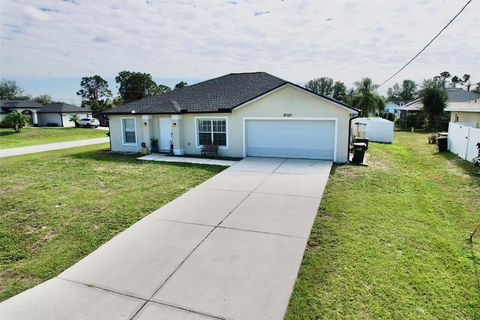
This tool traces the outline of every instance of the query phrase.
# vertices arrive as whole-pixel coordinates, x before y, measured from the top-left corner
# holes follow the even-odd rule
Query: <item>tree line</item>
[[[472,89],[471,77],[468,73],[461,76],[452,76],[449,71],[445,71],[430,79],[425,79],[420,86],[413,80],[407,79],[395,84],[387,90],[387,96],[380,95],[377,91],[379,86],[373,83],[371,79],[366,77],[354,83],[354,87],[347,90],[345,83],[341,81],[336,81],[329,77],[322,77],[310,80],[305,85],[306,88],[314,92],[334,99],[360,110],[363,116],[367,116],[379,114],[384,110],[386,103],[391,102],[398,104],[405,104],[413,101],[417,99],[422,99],[427,124],[426,127],[432,128],[438,118],[443,115],[448,97],[446,89],[459,87],[468,91]],[[478,82],[472,91],[480,94],[480,82]]]
[[[162,84],[157,84],[148,73],[125,71],[121,71],[115,78],[118,88],[118,95],[114,97],[107,81],[98,75],[83,77],[80,83],[80,89],[75,93],[82,98],[81,106],[90,108],[94,111],[100,112],[123,104],[141,99],[145,97],[160,95],[173,90],[169,87]],[[51,96],[46,94],[35,97],[28,95],[14,80],[2,80],[0,83],[0,99],[5,100],[30,100],[45,104],[57,102],[63,101],[54,101]],[[175,85],[174,90],[182,88],[188,85],[186,82],[182,81]]]

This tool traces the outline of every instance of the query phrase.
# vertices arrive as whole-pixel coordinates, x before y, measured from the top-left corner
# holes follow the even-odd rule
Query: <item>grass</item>
[[[78,140],[96,138],[106,137],[107,131],[95,129],[79,128],[23,128],[20,133],[16,133],[13,129],[5,128],[0,128],[0,149],[44,144],[57,142]]]
[[[428,134],[395,132],[395,144],[370,144],[369,167],[353,166],[335,166],[326,189],[308,244],[297,281],[290,302],[286,319],[480,319],[480,235],[473,244],[468,243],[469,234],[480,221],[480,177],[473,174],[476,170],[473,165],[449,153],[439,154],[435,147],[426,143]]]
[[[99,145],[6,158],[2,159],[0,169],[0,301],[55,276],[132,224],[151,212],[210,177],[223,170],[223,167],[188,164],[175,164],[139,161],[134,155],[111,154],[105,150],[108,144]]]

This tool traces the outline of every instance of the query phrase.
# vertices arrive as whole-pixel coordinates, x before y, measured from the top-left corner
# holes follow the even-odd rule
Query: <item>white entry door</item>
[[[257,119],[253,120],[247,119],[245,125],[245,147],[247,156],[272,157],[299,158],[330,160],[335,160],[335,145],[336,125],[335,120],[297,120],[293,119],[289,120],[269,120]]]
[[[171,118],[160,118],[159,123],[160,138],[159,141],[159,147],[161,151],[169,151],[170,149],[170,144],[172,132],[172,123]]]

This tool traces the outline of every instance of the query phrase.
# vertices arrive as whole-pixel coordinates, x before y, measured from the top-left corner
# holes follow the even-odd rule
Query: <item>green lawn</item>
[[[57,275],[64,270],[124,229],[151,212],[210,177],[221,171],[223,167],[186,164],[171,164],[136,160],[134,155],[125,155],[113,154],[106,151],[108,144],[92,146],[35,154],[5,158],[1,160],[0,173],[0,301]]]
[[[468,241],[469,234],[480,220],[480,177],[472,175],[475,170],[472,165],[450,154],[438,154],[435,146],[426,144],[428,134],[395,132],[395,144],[371,144],[368,167],[352,166],[335,166],[330,178],[311,234],[298,279],[290,303],[286,319],[480,319],[480,234],[472,246]]]
[[[107,131],[97,129],[79,128],[23,128],[20,133],[16,133],[13,129],[0,128],[0,149],[43,144],[58,142],[95,138],[106,137]]]

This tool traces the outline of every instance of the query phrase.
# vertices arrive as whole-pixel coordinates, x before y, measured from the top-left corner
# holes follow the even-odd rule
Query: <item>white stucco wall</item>
[[[451,114],[451,118],[450,122],[454,122],[467,123],[473,124],[475,128],[480,128],[480,112],[462,112],[452,111]],[[458,117],[458,122],[457,119],[457,115]]]
[[[244,118],[257,118],[261,117],[270,118],[284,118],[285,113],[291,115],[288,119],[303,118],[337,118],[337,136],[336,161],[342,163],[348,161],[348,132],[350,113],[347,109],[343,108],[328,100],[324,99],[293,86],[285,86],[249,104],[236,109],[231,113],[181,114],[181,120],[173,120],[178,126],[180,135],[181,147],[175,146],[176,149],[182,149],[185,154],[200,154],[201,148],[196,148],[195,123],[195,117],[204,117],[208,118],[223,117],[227,118],[227,132],[228,148],[222,147],[218,150],[221,156],[232,157],[244,157]],[[141,150],[140,143],[145,142],[149,145],[150,141],[144,141],[144,126],[141,115],[110,115],[112,150],[123,152],[137,152]],[[136,121],[137,145],[123,145],[121,122],[121,117],[134,117]],[[168,115],[153,115],[149,126],[150,137],[159,138],[159,117],[168,117]]]

